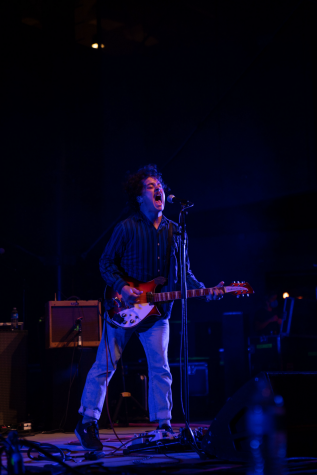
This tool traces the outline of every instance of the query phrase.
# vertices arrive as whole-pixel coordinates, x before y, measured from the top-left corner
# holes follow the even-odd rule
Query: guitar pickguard
[[[144,319],[150,315],[160,315],[160,313],[157,308],[157,307],[152,304],[146,303],[142,303],[136,304],[131,308],[127,308],[115,313],[112,318],[112,322],[117,326],[125,329],[132,328],[136,326],[141,323]]]

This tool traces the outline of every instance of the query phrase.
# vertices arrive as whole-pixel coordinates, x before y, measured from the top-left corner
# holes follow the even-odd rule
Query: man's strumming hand
[[[139,295],[143,293],[144,292],[127,285],[122,288],[121,293],[123,300],[126,304],[133,304],[137,302]]]

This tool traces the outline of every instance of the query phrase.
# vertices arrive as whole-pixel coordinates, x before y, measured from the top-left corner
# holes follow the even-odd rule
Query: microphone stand
[[[193,203],[181,203],[181,210],[179,216],[179,232],[178,234],[180,238],[179,255],[181,274],[181,292],[182,314],[182,333],[183,343],[184,365],[184,408],[185,422],[188,434],[194,441],[194,436],[189,426],[190,419],[189,406],[189,390],[188,367],[188,330],[187,307],[187,292],[186,269],[186,260],[187,238],[185,217],[187,213],[187,209],[193,206]],[[182,356],[180,355],[180,365]]]
[[[78,332],[77,333],[76,335],[77,337],[77,347],[82,347],[82,321],[83,317],[80,317],[76,319],[76,322],[74,326],[74,331]]]
[[[186,269],[186,261],[187,239],[185,216],[188,212],[186,210],[195,205],[190,202],[183,202],[181,205],[181,210],[179,216],[179,220],[178,235],[180,239],[179,255],[181,274],[181,292],[182,314],[182,334],[183,344],[184,366],[184,385],[181,386],[181,392],[184,386],[184,403],[185,429],[180,431],[181,435],[181,444],[186,445],[190,445],[194,451],[198,454],[201,459],[205,459],[207,458],[204,452],[197,446],[194,434],[190,427],[189,398],[188,358],[188,330],[187,307],[187,292]],[[182,364],[182,354],[180,354],[180,365]],[[182,372],[182,365],[181,367],[180,367]]]

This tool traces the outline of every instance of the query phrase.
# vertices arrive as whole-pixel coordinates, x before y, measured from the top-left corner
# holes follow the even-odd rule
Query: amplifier
[[[257,374],[262,371],[315,371],[317,366],[317,336],[303,336],[291,335],[287,336],[281,335],[263,335],[263,336],[248,337],[249,362],[250,372],[252,376]]]
[[[204,362],[193,362],[188,364],[188,370],[189,392],[189,396],[208,396],[209,392],[208,369],[208,363]],[[174,386],[180,385],[180,374],[179,363],[170,363],[170,367],[173,378],[173,382]],[[184,366],[183,368],[183,374],[184,372]]]
[[[46,336],[46,348],[60,348],[80,346],[87,347],[94,347],[99,345],[102,334],[102,325],[101,302],[97,300],[90,300],[88,301],[79,300],[75,301],[49,301],[46,305],[46,316],[45,320]]]

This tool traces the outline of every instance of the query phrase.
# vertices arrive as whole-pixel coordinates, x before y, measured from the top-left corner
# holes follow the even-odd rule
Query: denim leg
[[[169,325],[169,319],[159,319],[153,324],[148,326],[146,321],[137,333],[143,346],[147,357],[149,376],[149,409],[150,421],[162,419],[171,419],[172,401],[172,393],[171,389],[172,379],[168,362]]]
[[[133,333],[133,329],[123,329],[115,327],[105,323],[103,328],[103,332],[100,344],[98,348],[96,360],[88,373],[81,401],[81,406],[78,412],[83,415],[93,417],[98,420],[100,418],[106,394],[108,384],[116,369],[119,360],[126,345]]]

